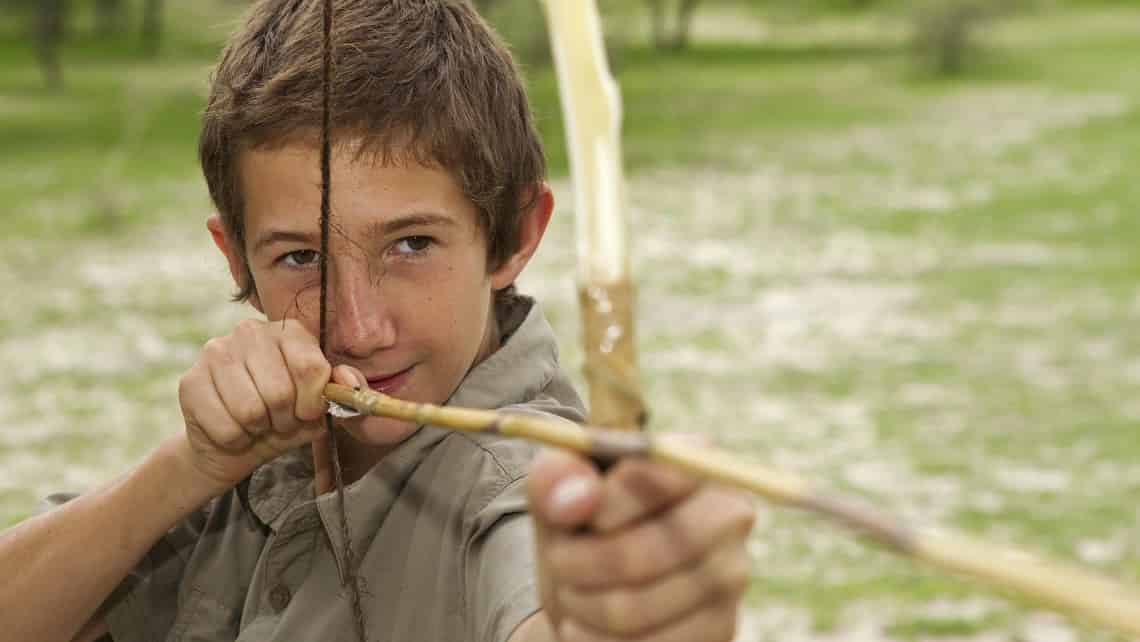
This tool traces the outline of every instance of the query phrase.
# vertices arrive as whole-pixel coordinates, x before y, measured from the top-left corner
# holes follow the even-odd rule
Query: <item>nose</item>
[[[330,260],[328,286],[328,312],[329,350],[352,359],[365,359],[377,351],[392,347],[396,341],[396,325],[389,306],[385,305],[381,290],[381,280],[372,279],[367,267],[350,260],[348,265]]]

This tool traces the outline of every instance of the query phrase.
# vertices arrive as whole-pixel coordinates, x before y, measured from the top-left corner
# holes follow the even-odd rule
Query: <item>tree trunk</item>
[[[696,8],[700,0],[682,0],[678,12],[678,19],[676,23],[676,30],[673,36],[669,48],[677,50],[686,48],[689,44],[693,17]]]
[[[109,37],[122,33],[125,21],[125,3],[121,0],[96,0],[94,5],[95,15],[95,29],[98,36]]]
[[[46,86],[50,89],[56,89],[62,86],[63,81],[59,50],[64,36],[65,18],[67,10],[66,0],[39,0],[35,31],[37,55]]]
[[[162,34],[162,20],[163,0],[146,0],[143,8],[142,31],[143,50],[149,55],[155,55],[160,50]]]
[[[665,0],[647,0],[651,16],[651,44],[656,49],[661,49],[665,47],[666,41],[666,7],[664,6]]]

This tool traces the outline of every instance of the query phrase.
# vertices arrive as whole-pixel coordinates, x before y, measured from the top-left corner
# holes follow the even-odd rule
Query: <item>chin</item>
[[[357,441],[368,446],[393,446],[399,443],[415,432],[417,425],[413,422],[381,417],[369,417],[354,425],[348,425],[344,427],[345,431]]]

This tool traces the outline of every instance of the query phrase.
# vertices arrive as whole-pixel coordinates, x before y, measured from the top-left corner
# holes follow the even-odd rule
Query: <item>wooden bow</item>
[[[593,0],[544,0],[567,136],[576,212],[578,277],[585,359],[585,374],[589,389],[591,423],[608,428],[638,429],[644,426],[647,417],[636,366],[633,305],[634,297],[628,248],[628,226],[623,199],[623,177],[621,161],[621,104],[618,86],[610,73],[598,10]]]

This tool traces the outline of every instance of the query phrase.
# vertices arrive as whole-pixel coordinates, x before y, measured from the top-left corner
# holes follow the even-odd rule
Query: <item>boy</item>
[[[417,401],[494,408],[582,420],[582,405],[557,364],[554,339],[536,304],[513,291],[513,283],[539,245],[553,208],[541,150],[518,75],[506,51],[467,4],[459,0],[344,0],[336,4],[332,221],[328,261],[329,344],[323,354],[317,345],[319,232],[320,2],[261,1],[223,54],[210,95],[199,146],[203,169],[217,212],[207,223],[244,299],[265,316],[209,342],[179,384],[185,426],[121,479],[13,528],[0,539],[0,564],[10,575],[0,590],[0,624],[7,638],[19,640],[93,640],[108,632],[117,640],[355,640],[354,619],[343,579],[356,571],[368,639],[511,642],[600,640],[711,641],[732,639],[737,604],[749,576],[744,544],[753,517],[747,499],[644,462],[622,462],[603,478],[590,464],[570,454],[546,452],[535,463],[529,444],[376,418],[348,420],[338,426],[349,540],[339,526],[320,392],[329,379]],[[353,570],[342,556],[347,544],[358,564]]]

